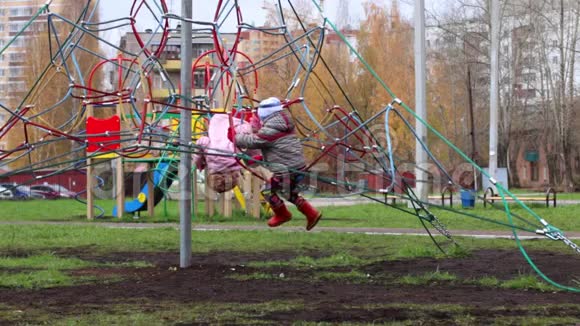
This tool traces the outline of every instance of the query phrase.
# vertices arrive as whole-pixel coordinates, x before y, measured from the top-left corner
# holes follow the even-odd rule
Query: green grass
[[[561,290],[542,281],[535,275],[526,275],[520,275],[512,280],[502,281],[492,276],[488,276],[476,279],[463,280],[467,284],[472,284],[480,286],[491,287],[498,287],[506,289],[531,290],[537,290],[543,292],[556,292]]]
[[[280,274],[277,275],[269,273],[259,272],[254,273],[240,275],[234,274],[236,275],[229,275],[228,278],[229,278],[241,281],[258,280],[272,280],[274,279],[283,280],[287,279],[285,277],[280,275]]]
[[[332,281],[338,282],[355,283],[355,284],[360,283],[364,283],[369,282],[370,275],[356,270],[352,270],[347,272],[317,272],[313,274],[313,278],[317,280]]]
[[[400,278],[398,282],[405,285],[428,285],[436,283],[447,282],[452,282],[457,280],[456,276],[447,272],[442,272],[436,269],[436,271],[423,274],[419,275],[407,275]]]
[[[156,301],[148,304],[134,305],[123,303],[107,307],[106,311],[95,310],[94,313],[70,316],[64,316],[57,314],[48,314],[40,312],[35,312],[35,324],[40,324],[43,319],[47,324],[54,325],[80,326],[107,325],[178,325],[201,324],[236,325],[271,325],[273,321],[263,320],[263,316],[292,311],[299,311],[304,309],[304,304],[299,302],[279,301],[273,301],[265,303],[250,304],[234,303],[196,303],[198,304],[163,302]],[[29,316],[21,314],[11,314],[9,320],[15,323],[25,321]]]
[[[133,267],[138,268],[151,267],[151,264],[141,261],[113,263],[99,263],[92,261],[88,261],[76,258],[65,258],[59,257],[50,252],[37,255],[33,255],[26,257],[0,257],[0,268],[38,269],[53,269],[64,270],[77,269],[91,267],[108,267],[112,268],[121,267]]]
[[[534,326],[565,325],[578,325],[580,322],[580,318],[570,317],[540,317],[527,316],[523,317],[499,317],[494,319],[494,325],[500,326],[505,325],[517,325]]]
[[[423,228],[416,217],[385,206],[381,204],[358,204],[350,206],[332,206],[322,207],[323,218],[318,226],[337,227],[379,227],[402,228]],[[0,213],[0,221],[58,221],[91,222],[86,220],[86,206],[74,200],[60,200],[50,201],[3,201]],[[510,230],[510,226],[497,224],[472,217],[461,215],[465,213],[487,218],[494,222],[508,224],[508,220],[504,211],[478,205],[475,209],[465,210],[457,207],[455,212],[436,208],[432,208],[433,213],[451,230]],[[568,205],[554,208],[548,208],[536,205],[533,209],[537,214],[559,228],[566,231],[580,231],[580,220],[577,215],[580,205]],[[164,213],[163,202],[156,207],[156,217],[148,217],[145,211],[138,220],[129,215],[119,219],[108,216],[102,219],[97,219],[92,223],[107,222],[120,222],[153,223],[166,222],[179,223],[178,205],[177,201],[167,201],[167,217]],[[203,203],[199,203],[199,210],[200,214],[193,219],[194,223],[212,224],[265,225],[265,219],[260,220],[247,216],[242,211],[234,211],[234,216],[226,218],[218,215],[210,217],[203,215],[204,209]],[[535,217],[516,205],[510,205],[513,212],[520,215],[532,225],[516,220],[516,225],[533,231],[540,226]],[[289,205],[294,217],[286,226],[293,226],[304,227],[305,219],[293,206]],[[109,215],[116,202],[109,200],[101,200],[96,203],[103,207]]]
[[[289,267],[301,269],[306,268],[328,268],[335,267],[358,266],[371,263],[377,260],[377,258],[365,259],[351,255],[350,253],[342,253],[320,258],[315,258],[308,256],[300,256],[291,260],[283,261],[249,262],[248,267],[262,268],[283,267]]]
[[[485,277],[475,279],[467,280],[464,283],[487,287],[496,287],[502,282],[496,278],[492,276],[487,276]]]
[[[24,257],[12,257],[8,256],[0,257],[0,287],[19,288],[24,288],[28,289],[37,288],[47,288],[59,286],[67,286],[96,281],[97,277],[72,276],[67,272],[92,267],[102,267],[111,268],[126,267],[141,268],[151,266],[148,263],[139,261],[133,262],[111,263],[100,263],[92,261],[88,261],[77,258],[65,258],[59,257],[51,253],[43,253]],[[121,278],[114,276],[109,276],[105,277],[99,277],[99,282],[111,282]]]
[[[50,269],[48,270],[34,271],[30,272],[8,273],[0,273],[0,287],[19,288],[29,289],[36,288],[47,288],[59,286],[67,286],[75,284],[74,278],[59,270]]]
[[[32,269],[54,269],[61,270],[85,268],[91,266],[99,265],[94,263],[76,258],[62,258],[45,252],[45,254],[35,255],[27,257],[0,257],[0,268],[9,268]]]
[[[508,281],[502,282],[500,286],[503,288],[514,289],[533,290],[537,290],[543,292],[549,292],[560,291],[560,290],[544,282],[539,280],[535,275],[521,275],[518,277]]]
[[[255,252],[274,251],[292,251],[300,248],[299,253],[307,253],[311,251],[350,253],[362,257],[401,257],[399,251],[403,250],[411,252],[433,247],[431,240],[423,236],[372,236],[361,234],[322,232],[317,233],[297,232],[285,232],[281,229],[269,231],[229,231],[193,232],[192,247],[194,252],[225,251]],[[57,225],[0,225],[0,251],[11,251],[60,248],[61,249],[87,247],[96,253],[132,251],[153,251],[157,252],[174,251],[179,247],[179,231],[173,227],[142,229],[111,228],[88,224],[79,226]],[[457,238],[463,249],[469,251],[476,248],[485,249],[489,248],[515,250],[516,246],[513,240],[505,239],[497,239],[489,240],[469,238]],[[552,250],[563,251],[563,245],[559,242],[546,240],[524,242],[526,249]]]

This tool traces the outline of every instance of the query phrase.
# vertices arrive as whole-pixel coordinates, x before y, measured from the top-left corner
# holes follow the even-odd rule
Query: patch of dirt
[[[549,293],[484,287],[454,283],[439,283],[429,286],[410,286],[375,284],[347,284],[343,281],[308,280],[308,272],[288,269],[266,269],[268,273],[284,272],[301,276],[301,280],[291,279],[273,279],[242,281],[235,280],[230,276],[250,274],[260,269],[245,267],[249,261],[288,260],[305,253],[289,252],[240,253],[217,252],[193,256],[193,267],[186,269],[175,269],[180,255],[165,253],[122,253],[99,256],[89,252],[57,252],[61,256],[72,256],[104,262],[145,261],[156,266],[149,268],[93,268],[71,272],[78,276],[123,276],[123,281],[107,284],[94,284],[36,290],[20,290],[0,288],[0,302],[22,310],[35,309],[63,315],[77,315],[112,309],[117,303],[135,303],[136,307],[153,302],[206,303],[261,303],[273,301],[299,301],[305,304],[304,311],[292,311],[261,316],[266,321],[284,325],[296,320],[319,322],[383,322],[421,319],[444,323],[455,321],[454,313],[434,309],[420,312],[390,308],[361,309],[365,305],[418,304],[454,304],[466,307],[470,316],[482,322],[491,321],[497,316],[524,316],[536,313],[518,309],[532,305],[544,305],[580,304],[580,295],[566,292]],[[437,270],[454,274],[462,279],[492,276],[502,280],[514,278],[530,270],[518,251],[480,250],[466,258],[436,259],[431,258],[380,262],[359,268],[364,273],[398,275],[420,274]],[[548,275],[556,279],[569,280],[572,275],[580,273],[580,259],[574,256],[534,251],[534,257]],[[542,316],[560,316],[580,318],[580,306],[569,307],[561,306],[538,314]]]
[[[520,253],[514,249],[513,251],[505,250],[479,250],[471,253],[470,257],[442,259],[428,258],[408,260],[388,261],[382,262],[366,267],[365,271],[372,274],[379,273],[390,273],[398,275],[419,275],[437,270],[449,272],[463,279],[476,278],[487,276],[494,277],[500,280],[508,280],[523,275],[535,273]],[[540,270],[556,282],[567,283],[574,279],[580,279],[580,255],[568,255],[543,251],[528,253]]]

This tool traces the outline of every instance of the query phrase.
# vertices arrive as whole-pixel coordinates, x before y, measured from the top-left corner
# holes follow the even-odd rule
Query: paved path
[[[169,228],[179,229],[179,224],[175,223],[104,223],[97,222],[93,223],[85,222],[0,222],[0,225],[46,225],[89,226],[111,228],[144,229]],[[327,232],[346,233],[376,235],[408,235],[427,236],[425,229],[389,228],[356,228],[334,227],[324,227],[320,226],[310,232]],[[268,230],[280,232],[305,232],[304,227],[282,227],[274,229],[270,228],[265,225],[241,225],[201,224],[194,224],[191,230],[198,231],[230,231],[234,230],[243,231],[249,231]],[[513,234],[509,231],[473,230],[451,230],[452,235],[460,237],[485,238],[498,238],[513,239]],[[545,238],[544,236],[526,233],[519,233],[520,239],[538,239]],[[580,240],[580,232],[566,232],[565,235],[570,239]]]

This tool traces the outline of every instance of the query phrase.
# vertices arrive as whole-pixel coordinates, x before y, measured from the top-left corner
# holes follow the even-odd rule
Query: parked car
[[[41,186],[45,186],[48,187],[59,194],[60,197],[65,198],[75,198],[76,194],[76,193],[60,185],[56,184],[44,184]]]
[[[42,193],[42,192],[36,190],[32,190],[30,186],[26,186],[20,185],[22,186],[18,186],[18,189],[23,192],[27,195],[29,199],[44,199],[45,197]]]
[[[10,199],[14,199],[13,192],[9,189],[3,186],[0,186],[0,199],[3,200]]]
[[[30,192],[28,191],[22,186],[14,184],[8,184],[4,183],[6,184],[0,184],[0,186],[4,187],[7,191],[11,193],[12,198],[9,199],[28,199],[30,196]]]
[[[41,196],[41,198],[48,199],[56,199],[60,198],[60,197],[59,193],[55,191],[51,188],[47,186],[43,185],[34,185],[30,187],[32,191]]]

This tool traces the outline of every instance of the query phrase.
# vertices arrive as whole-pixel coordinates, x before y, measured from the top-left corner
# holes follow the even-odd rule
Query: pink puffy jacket
[[[208,136],[204,136],[198,139],[196,145],[202,148],[204,152],[194,155],[194,162],[199,171],[207,167],[209,173],[229,173],[237,171],[241,169],[241,167],[232,155],[234,152],[234,145],[227,137],[227,131],[230,125],[229,118],[226,114],[216,114],[209,120]],[[234,117],[233,122],[236,133],[245,134],[252,134],[252,128],[250,124]],[[257,153],[247,153],[253,156]]]

